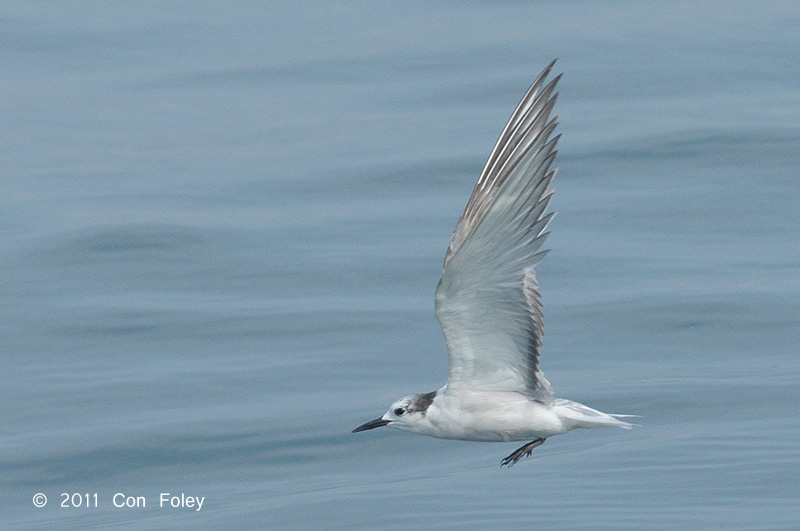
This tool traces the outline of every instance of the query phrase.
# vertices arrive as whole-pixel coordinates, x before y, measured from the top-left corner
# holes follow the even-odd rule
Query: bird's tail
[[[581,428],[616,427],[630,429],[638,425],[621,420],[621,418],[629,418],[640,417],[637,415],[615,414],[608,414],[591,408],[582,404],[572,401],[564,399],[556,399],[553,404],[553,409],[563,421],[568,429]]]

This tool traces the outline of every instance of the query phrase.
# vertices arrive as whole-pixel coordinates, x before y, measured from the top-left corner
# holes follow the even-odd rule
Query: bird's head
[[[384,426],[388,426],[411,431],[415,431],[414,427],[425,415],[429,407],[433,402],[436,391],[430,393],[411,395],[401,398],[394,402],[383,416],[374,420],[368,422],[354,429],[353,433],[359,432]]]

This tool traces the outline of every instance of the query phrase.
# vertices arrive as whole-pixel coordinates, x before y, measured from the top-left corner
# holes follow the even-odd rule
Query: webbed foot
[[[524,457],[531,456],[533,449],[534,449],[544,443],[545,438],[537,438],[518,449],[501,461],[501,466],[508,466],[509,468],[515,464]]]

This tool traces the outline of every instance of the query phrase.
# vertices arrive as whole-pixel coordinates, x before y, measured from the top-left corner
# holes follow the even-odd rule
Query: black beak
[[[373,420],[362,425],[352,430],[352,433],[368,430],[384,426],[391,422],[382,418],[377,419]]]

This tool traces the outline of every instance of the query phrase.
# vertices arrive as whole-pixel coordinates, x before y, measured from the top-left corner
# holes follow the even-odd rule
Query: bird
[[[608,414],[568,399],[554,397],[552,387],[539,367],[543,333],[542,304],[534,268],[550,250],[540,251],[555,212],[546,213],[553,192],[550,186],[558,168],[552,167],[560,134],[550,138],[556,126],[558,117],[549,118],[559,93],[554,90],[562,74],[546,81],[556,61],[552,61],[536,78],[508,120],[487,161],[451,237],[444,258],[443,271],[435,293],[435,312],[443,332],[449,356],[449,370],[445,385],[434,392],[406,396],[395,401],[383,416],[356,427],[354,433],[385,426],[438,438],[478,441],[530,441],[500,461],[502,466],[511,467],[551,437],[579,428],[617,427],[629,429],[635,425],[620,419],[637,415]]]

